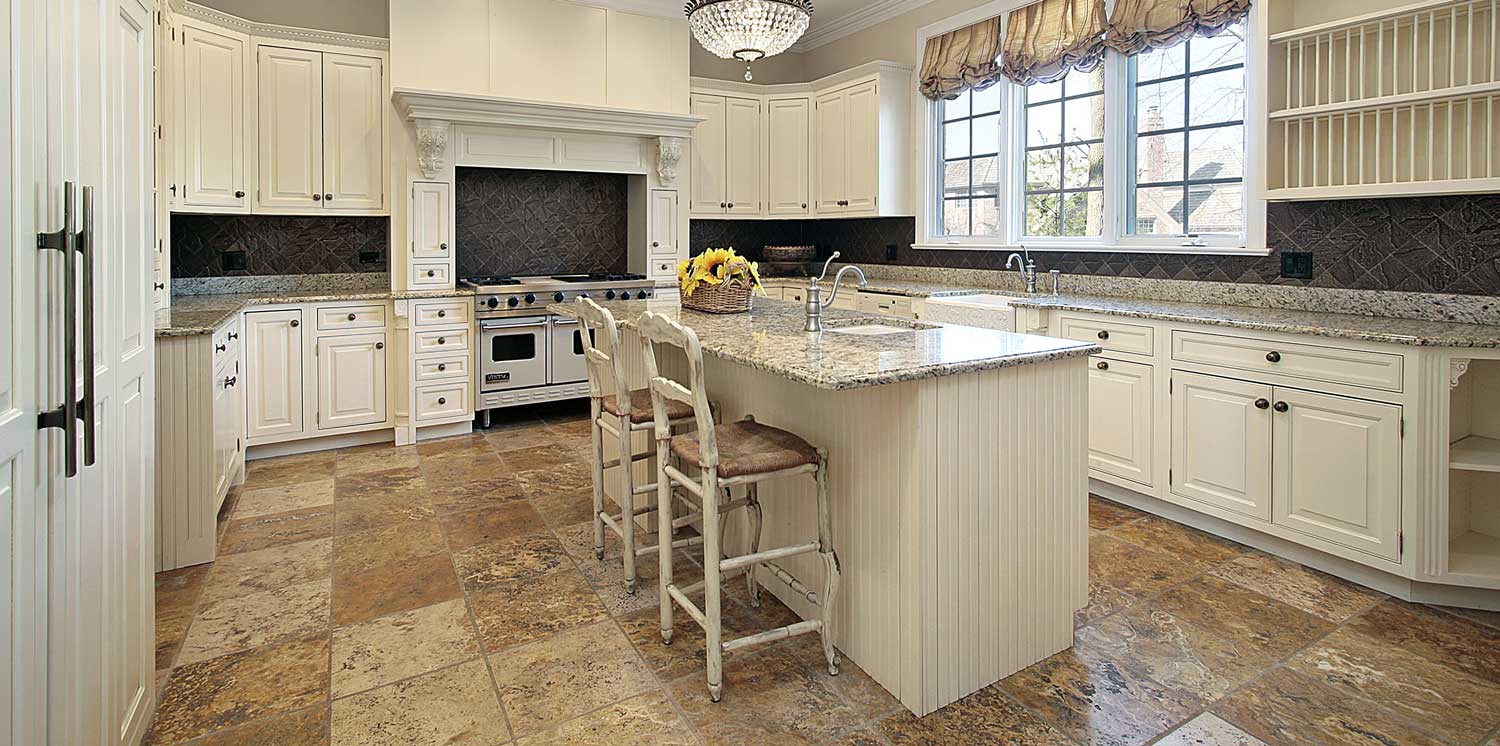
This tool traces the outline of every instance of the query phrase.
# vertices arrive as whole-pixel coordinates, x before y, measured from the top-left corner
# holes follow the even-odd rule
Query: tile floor
[[[1169,744],[1500,744],[1500,615],[1413,606],[1152,516],[1094,498],[1091,507],[1091,604],[1077,614],[1076,646],[923,719],[913,718],[854,665],[828,678],[815,637],[796,638],[732,655],[726,660],[726,700],[711,704],[702,683],[702,634],[680,613],[676,645],[660,645],[654,585],[648,580],[634,598],[623,592],[616,544],[601,564],[592,555],[585,419],[576,406],[516,412],[490,432],[399,448],[380,446],[254,462],[222,528],[218,562],[157,576],[157,659],[162,703],[147,743],[171,745],[592,744]],[[735,583],[725,610],[727,626],[738,632],[786,623],[790,612],[773,600],[752,609]]]

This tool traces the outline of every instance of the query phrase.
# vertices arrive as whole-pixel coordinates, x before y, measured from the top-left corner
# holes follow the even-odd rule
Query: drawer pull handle
[[[441,363],[437,365],[437,369],[440,373],[446,370],[446,364]]]
[[[223,344],[216,344],[215,347],[216,352],[224,352],[227,350],[227,346]]]
[[[352,322],[356,320],[357,316],[355,313],[350,313],[347,315],[347,319]]]
[[[440,405],[445,405],[446,403],[446,398],[442,397],[441,397],[436,401]]]
[[[439,318],[444,318],[446,315],[446,311],[444,310],[440,310],[436,313]]]
[[[1271,405],[1270,401],[1264,398],[1258,398],[1254,403],[1255,407],[1262,410],[1268,409]]]
[[[225,377],[223,384],[223,388],[227,389],[236,385],[237,381],[237,377]]]
[[[442,345],[446,343],[446,338],[444,337],[440,337],[436,340],[438,345]]]
[[[377,342],[375,346],[375,349],[379,350],[383,350],[385,346],[383,342]]]
[[[289,322],[289,325],[293,328],[300,327],[300,321],[294,319]]]
[[[1103,340],[1107,340],[1111,337],[1107,330],[1102,330],[1097,333],[1098,339]]]
[[[1099,361],[1096,365],[1097,370],[1106,371],[1110,368],[1108,362],[1104,361]]]
[[[239,338],[238,332],[231,332],[227,334],[227,339],[231,340],[235,340]]]
[[[1266,360],[1271,363],[1279,363],[1282,359],[1281,353],[1274,351],[1268,353],[1265,357]]]
[[[1283,401],[1279,401],[1275,403],[1274,408],[1276,412],[1283,413],[1289,411],[1289,406],[1287,402]]]
[[[426,276],[429,277],[435,277],[435,270],[430,269],[426,271]]]

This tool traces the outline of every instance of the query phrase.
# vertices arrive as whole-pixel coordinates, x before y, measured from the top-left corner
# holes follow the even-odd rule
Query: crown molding
[[[173,10],[180,15],[233,30],[250,36],[296,42],[322,44],[380,51],[389,51],[389,40],[385,38],[306,28],[256,22],[196,3],[191,0],[174,0],[171,4]]]
[[[797,95],[839,88],[853,82],[869,79],[884,74],[909,75],[915,70],[913,66],[885,60],[875,60],[808,82],[777,84],[759,84],[694,76],[690,78],[690,91],[714,94],[734,93],[760,96]]]
[[[685,23],[684,4],[681,0],[569,0],[580,4],[617,10],[627,12],[683,20]]]
[[[413,121],[445,122],[454,125],[481,125],[635,136],[648,138],[665,137],[690,138],[695,127],[705,119],[701,116],[544,102],[429,90],[400,88],[393,91],[393,99],[402,116]]]
[[[849,36],[926,5],[933,0],[872,0],[860,8],[823,24],[818,24],[807,32],[789,49],[793,52],[802,53]]]

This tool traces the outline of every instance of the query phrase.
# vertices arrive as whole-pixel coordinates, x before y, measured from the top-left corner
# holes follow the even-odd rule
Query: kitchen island
[[[623,327],[624,356],[636,386],[645,385],[635,324],[647,310],[665,314],[697,332],[704,351],[707,388],[726,422],[752,415],[761,422],[789,430],[828,450],[834,538],[843,572],[833,633],[837,647],[918,716],[926,714],[1072,645],[1072,613],[1087,602],[1087,356],[1099,350],[1092,344],[957,326],[929,325],[838,310],[826,311],[822,333],[804,333],[801,304],[757,297],[752,313],[714,316],[682,309],[674,299],[605,303]],[[810,479],[765,482],[760,492],[766,520],[763,547],[803,542],[816,530],[815,499]],[[767,588],[805,619],[815,616],[815,608],[777,582]],[[815,554],[787,561],[787,569],[802,578],[819,578],[823,568]],[[900,325],[900,331],[869,335],[838,331],[861,324]],[[686,380],[683,360],[661,359],[662,373]],[[732,527],[725,541],[732,554],[748,550]],[[572,306],[553,305],[551,312],[572,316]]]

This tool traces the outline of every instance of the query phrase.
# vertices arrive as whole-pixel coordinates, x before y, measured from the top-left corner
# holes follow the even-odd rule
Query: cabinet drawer
[[[913,312],[912,300],[910,297],[861,292],[857,294],[856,309],[862,312],[873,313],[904,318],[913,318]]]
[[[676,271],[677,261],[668,259],[653,258],[651,262],[651,267],[650,274],[653,279],[670,279],[676,277]]]
[[[1403,384],[1402,355],[1274,341],[1264,339],[1174,330],[1172,338],[1172,355],[1174,360],[1252,371],[1272,373],[1292,377],[1400,392]]]
[[[468,381],[421,386],[417,388],[415,420],[426,421],[472,416],[472,408],[468,400]]]
[[[782,290],[782,299],[799,303],[805,303],[807,293],[807,289],[802,287],[784,287]]]
[[[416,326],[442,326],[465,325],[470,322],[472,303],[465,301],[446,301],[437,303],[422,303],[414,306],[413,321]]]
[[[454,329],[450,330],[422,331],[415,334],[415,339],[414,354],[435,353],[449,353],[466,352],[469,348],[470,331],[466,329]]]
[[[385,305],[363,305],[357,306],[318,308],[317,313],[317,327],[319,331],[328,331],[362,329],[377,329],[386,327]]]
[[[410,277],[409,286],[414,287],[447,287],[453,284],[451,269],[451,265],[446,262],[429,263],[419,262],[413,262],[410,268]]]
[[[1069,339],[1098,344],[1106,350],[1143,355],[1154,355],[1154,331],[1153,327],[1093,318],[1061,315],[1058,322],[1058,336]]]
[[[419,382],[454,379],[460,379],[467,380],[469,376],[469,356],[463,354],[452,356],[431,355],[416,360],[414,379]]]

